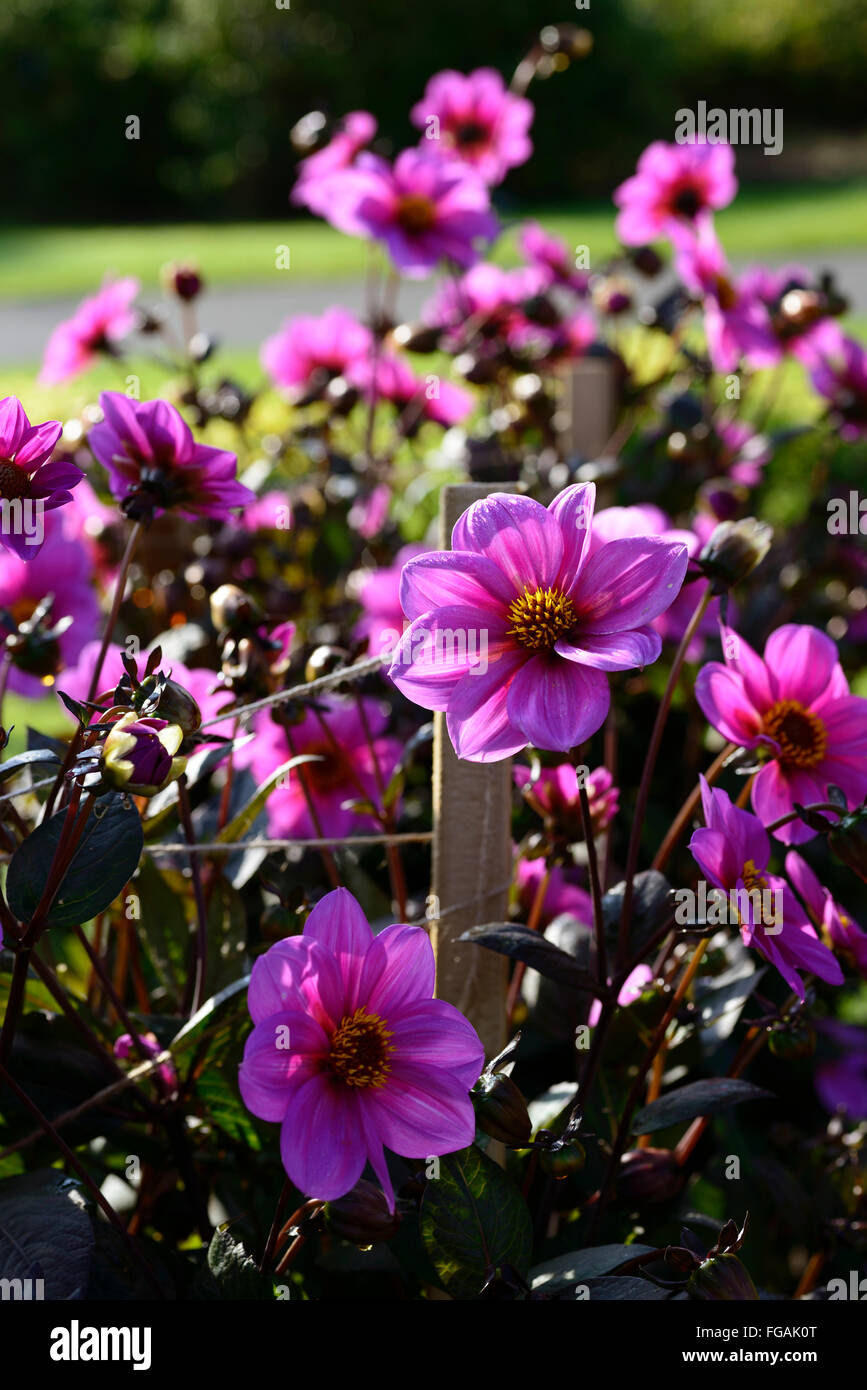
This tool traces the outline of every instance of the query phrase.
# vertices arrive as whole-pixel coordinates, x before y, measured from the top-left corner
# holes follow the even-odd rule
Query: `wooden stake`
[[[566,379],[566,403],[568,422],[562,434],[567,452],[579,453],[585,460],[594,460],[600,457],[613,431],[615,415],[615,378],[613,362],[605,358],[585,356],[571,366]]]
[[[437,995],[459,1008],[477,1030],[489,1059],[505,1047],[508,960],[472,943],[458,943],[461,933],[476,925],[507,919],[508,887],[512,872],[511,815],[512,788],[510,759],[486,765],[458,759],[451,745],[443,714],[435,714],[433,793],[434,816],[433,891],[435,896],[432,938],[437,960]],[[452,528],[459,517],[473,502],[497,491],[515,492],[512,484],[449,485],[442,490],[440,510],[440,546],[450,549]]]

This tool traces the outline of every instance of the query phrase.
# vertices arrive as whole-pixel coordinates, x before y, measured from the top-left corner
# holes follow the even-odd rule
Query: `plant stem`
[[[627,954],[634,899],[634,879],[637,868],[641,836],[651,783],[672,699],[687,652],[711,598],[711,591],[709,585],[690,619],[674,658],[664,693],[659,707],[642,773],[633,819],[626,864],[624,897],[617,950],[618,963],[622,962]]]
[[[600,985],[606,985],[608,972],[602,896],[593,828],[588,795],[582,779],[579,783],[579,796],[581,815],[588,860],[588,867],[593,907],[594,929],[596,948],[596,976]]]
[[[672,823],[663,841],[652,862],[652,868],[662,871],[701,797],[701,785],[697,782],[695,787],[683,804],[675,819]],[[728,743],[705,774],[705,779],[709,785],[713,785],[728,758],[737,750],[737,745]]]
[[[189,999],[185,1001],[185,1009],[191,1017],[201,1006],[204,1001],[208,943],[208,929],[207,912],[199,856],[192,852],[189,856],[197,918],[195,946],[195,966],[192,975],[192,990],[187,988]],[[186,775],[182,773],[178,780],[178,799],[180,819],[187,845],[195,846],[196,840],[192,819]]]

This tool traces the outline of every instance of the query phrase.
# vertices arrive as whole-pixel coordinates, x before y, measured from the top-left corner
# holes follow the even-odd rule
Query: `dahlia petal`
[[[367,1157],[364,1129],[359,1120],[359,1105],[350,1088],[339,1086],[332,1082],[326,1073],[321,1072],[306,1081],[293,1095],[290,1108],[281,1128],[281,1157],[287,1173],[294,1184],[309,1196],[325,1200],[335,1200],[350,1190],[361,1176]]]
[[[9,459],[14,457],[22,439],[30,427],[29,420],[18,397],[8,396],[0,400],[0,458]]]
[[[319,1058],[328,1053],[328,1039],[322,1028],[306,1013],[284,1012],[261,1021],[247,1039],[238,1077],[239,1087],[245,1106],[259,1118],[271,1122],[282,1122],[296,1090],[320,1069]],[[288,1046],[281,1045],[286,1037],[288,1028]]]
[[[596,498],[595,483],[573,485],[563,490],[550,504],[548,511],[558,521],[563,539],[564,553],[561,568],[556,580],[556,587],[570,596],[577,583],[580,571],[588,550]]]
[[[542,654],[531,659],[516,674],[507,694],[507,713],[511,723],[525,735],[526,740],[538,748],[565,751],[577,746],[600,728],[608,713],[610,696],[607,680],[601,671],[563,660],[553,654]]]
[[[475,607],[502,615],[515,596],[501,569],[491,560],[471,552],[451,552],[446,551],[426,554],[409,560],[403,569],[400,584],[400,603],[408,619],[413,620],[432,610],[445,606]]]
[[[343,981],[333,957],[317,943],[309,938],[305,930],[305,935],[287,938],[278,942],[254,963],[248,990],[248,1008],[255,1024],[277,1013],[302,1010],[311,1014],[321,1022],[336,1025],[346,1010]]]
[[[443,710],[448,708],[460,681],[471,673],[484,672],[486,660],[490,670],[503,658],[497,649],[506,642],[507,620],[489,611],[456,605],[441,608],[416,618],[403,633],[394,650],[388,675],[408,699],[426,709]]]
[[[867,754],[867,699],[856,696],[847,696],[824,704],[821,711],[821,718],[828,735],[828,740],[834,755]]]
[[[374,1115],[362,1096],[358,1108],[358,1119],[361,1126],[367,1151],[367,1158],[373,1168],[385,1196],[390,1213],[395,1211],[395,1199],[394,1190],[382,1141],[377,1130]]]
[[[389,1016],[389,1024],[393,1031],[394,1063],[398,1067],[403,1058],[414,1065],[443,1069],[462,1083],[467,1091],[477,1081],[484,1065],[484,1048],[474,1028],[458,1010],[446,1001],[429,997],[400,1007],[399,1011]]]
[[[15,452],[15,463],[21,467],[33,468],[40,462],[48,458],[55,446],[62,432],[62,424],[57,421],[49,421],[26,430]],[[80,478],[82,470],[74,469]],[[72,485],[67,483],[59,486],[67,486]],[[66,467],[73,468],[73,464]]]
[[[747,696],[742,679],[734,672],[720,663],[712,662],[703,667],[696,676],[695,693],[699,705],[708,721],[729,741],[745,747],[754,747],[762,724],[761,717]]]
[[[304,939],[316,941],[336,958],[346,991],[346,1009],[352,1012],[358,1005],[356,994],[364,957],[374,939],[372,930],[356,898],[346,888],[340,887],[326,894],[315,906],[308,917],[304,927]]]
[[[775,630],[766,643],[764,657],[766,663],[775,673],[781,699],[795,699],[807,706],[824,691],[839,660],[836,646],[832,639],[816,628],[804,625],[788,624]]]
[[[732,629],[720,624],[720,633],[727,666],[740,676],[748,700],[757,711],[763,711],[780,698],[776,676],[766,663],[741,636]]]
[[[527,497],[510,494],[495,493],[474,503],[459,519],[453,530],[452,547],[454,551],[467,550],[486,556],[501,569],[517,595],[528,589],[552,587],[562,565],[564,544],[561,529],[555,517],[539,503]]]
[[[817,923],[821,923],[823,919],[826,899],[826,892],[812,869],[801,856],[794,851],[790,851],[785,858],[786,873],[796,891]]]
[[[571,597],[579,611],[580,628],[584,631],[602,633],[620,632],[646,625],[667,609],[680,592],[688,563],[688,554],[685,545],[665,541],[657,537],[640,537],[610,541],[589,558],[580,575]]]
[[[726,891],[736,883],[744,862],[738,863],[730,842],[724,832],[718,829],[704,827],[695,830],[689,842],[689,850],[707,880],[719,889]]]
[[[464,676],[454,688],[446,712],[447,730],[458,757],[473,761],[499,761],[526,747],[527,739],[511,721],[507,711],[507,699],[510,681],[524,663],[524,653],[508,650],[484,672],[479,668]]]
[[[811,773],[800,770],[785,770],[775,761],[765,765],[756,776],[751,788],[751,799],[754,810],[763,824],[767,825],[793,811],[795,800],[804,805],[825,799],[824,789],[821,782]],[[816,832],[798,818],[772,832],[775,838],[787,844],[802,843],[815,837]]]
[[[554,646],[557,654],[573,662],[605,671],[621,671],[649,665],[658,659],[662,646],[662,638],[653,628],[639,628],[629,632],[619,632],[610,634],[580,633],[576,641],[561,639]]]
[[[32,496],[46,496],[60,490],[64,491],[76,487],[85,476],[82,470],[70,462],[59,460],[45,463],[37,469],[32,478],[30,491]]]
[[[113,455],[117,452],[123,452],[123,442],[128,439],[142,459],[152,460],[154,455],[150,440],[136,413],[135,402],[122,393],[107,391],[100,393],[99,404],[104,414],[104,422],[94,427],[88,437],[88,443],[99,461],[106,467],[110,467]]]
[[[453,1152],[471,1144],[475,1134],[474,1107],[462,1082],[445,1072],[402,1063],[394,1065],[386,1085],[366,1093],[364,1104],[368,1106],[380,1137],[387,1147],[404,1157],[416,1158]]]
[[[420,927],[396,924],[386,928],[376,936],[365,958],[359,991],[367,1009],[390,1021],[394,1013],[420,1000],[431,1001],[435,989],[436,967],[432,945],[425,931]]]

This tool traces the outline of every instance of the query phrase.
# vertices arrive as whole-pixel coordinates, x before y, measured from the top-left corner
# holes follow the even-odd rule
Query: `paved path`
[[[365,307],[365,292],[362,280],[296,281],[278,294],[273,285],[215,289],[202,302],[201,326],[231,349],[254,349],[291,314],[316,313],[335,303],[361,313]],[[0,302],[0,364],[38,362],[53,326],[72,312],[80,296],[53,300]],[[853,312],[867,315],[867,255],[850,251],[763,260],[768,264],[795,262],[819,270],[831,267],[836,270],[840,287],[849,297]],[[426,282],[403,282],[398,307],[402,317],[413,317],[432,290]]]

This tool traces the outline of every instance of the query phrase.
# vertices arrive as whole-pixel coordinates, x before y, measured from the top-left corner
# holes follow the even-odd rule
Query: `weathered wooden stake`
[[[435,716],[433,794],[434,821],[433,890],[436,900],[432,936],[437,962],[437,995],[458,1007],[476,1028],[489,1059],[503,1049],[506,1039],[505,1009],[508,973],[508,960],[474,944],[457,942],[462,933],[475,925],[507,919],[508,886],[512,871],[511,816],[511,760],[488,764],[459,760],[453,751],[442,713]],[[497,491],[516,491],[512,484],[446,485],[440,499],[440,546],[450,549],[452,528],[459,517],[473,502]]]
[[[616,411],[616,386],[614,364],[606,358],[585,356],[570,366],[566,381],[566,412],[568,419],[563,435],[567,450],[581,454],[586,460],[594,460],[600,457],[613,431]]]

